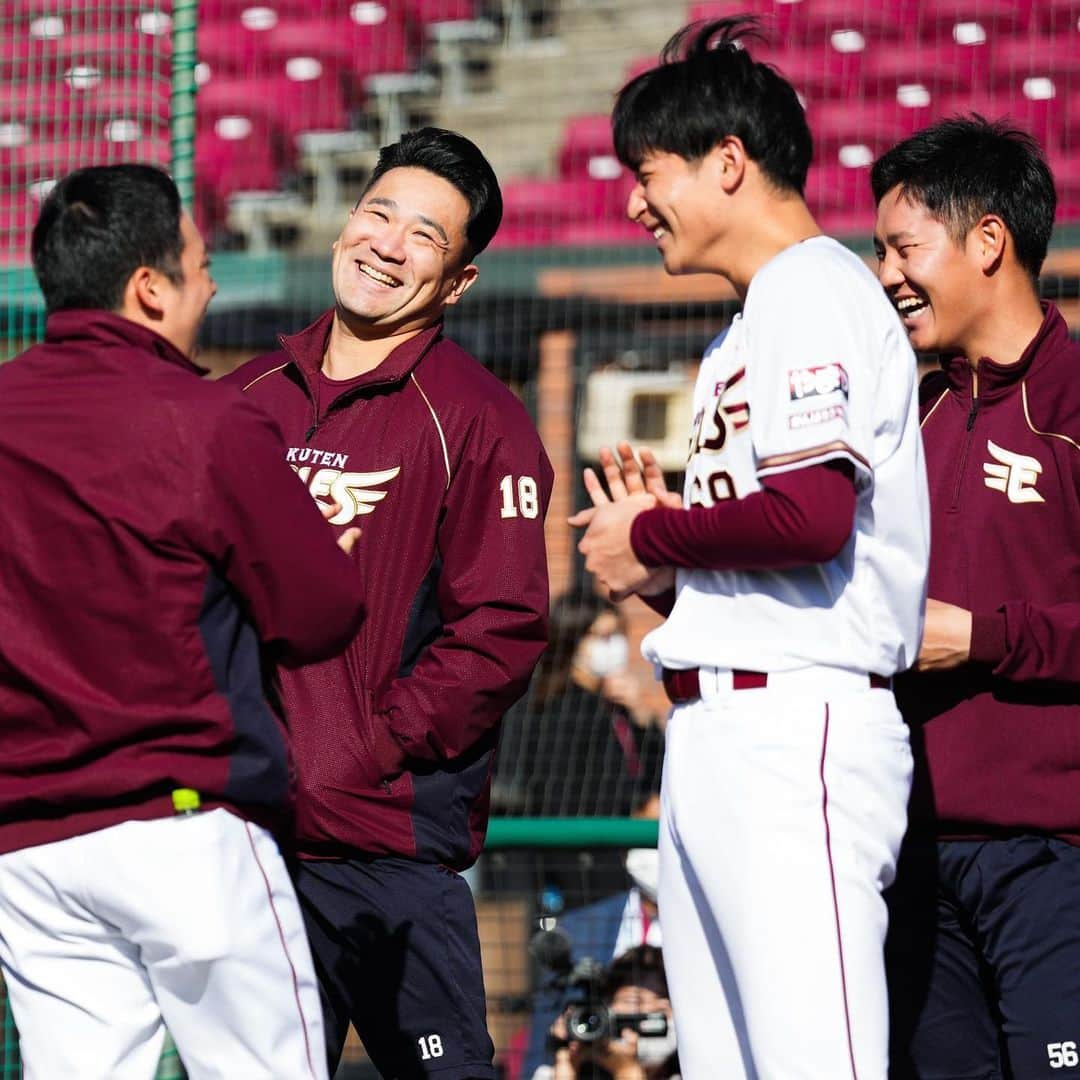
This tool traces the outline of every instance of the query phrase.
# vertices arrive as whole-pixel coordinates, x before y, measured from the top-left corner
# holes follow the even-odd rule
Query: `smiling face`
[[[636,170],[637,182],[628,199],[627,216],[640,225],[653,236],[667,272],[672,275],[699,272],[715,272],[718,268],[715,261],[715,243],[723,233],[722,207],[723,201],[717,175],[722,165],[718,151],[714,150],[698,161],[690,161],[676,154],[659,151],[651,152],[644,157]]]
[[[982,318],[985,277],[974,228],[960,245],[954,240],[945,224],[931,215],[923,204],[908,199],[897,186],[885,194],[879,203],[874,238],[880,281],[899,313],[913,347],[920,352],[968,353],[974,329]]]
[[[194,356],[198,335],[209,304],[216,292],[216,285],[210,273],[210,261],[205,244],[198,229],[186,212],[180,219],[180,233],[183,243],[179,261],[182,280],[175,284],[159,271],[156,284],[162,300],[162,316],[156,329],[186,355]]]
[[[466,263],[467,241],[465,231],[469,214],[468,201],[455,186],[423,168],[406,167],[390,169],[363,195],[334,246],[332,280],[339,316],[363,336],[385,336],[418,331],[439,320],[445,306],[455,303],[476,278],[476,267]]]

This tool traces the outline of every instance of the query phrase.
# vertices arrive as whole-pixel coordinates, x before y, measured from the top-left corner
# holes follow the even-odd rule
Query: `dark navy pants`
[[[895,885],[888,892],[890,927],[886,948],[891,1010],[891,1080],[1064,1080],[1080,1078],[1080,848],[1046,836],[1028,835],[996,840],[923,842],[909,837],[902,852]]]
[[[382,857],[365,860],[308,861],[293,865],[294,880],[309,937],[322,999],[330,1075],[335,1073],[351,1020],[375,1066],[386,1080],[473,1080],[494,1080],[493,1046],[486,1027],[485,998],[475,908],[470,889],[462,876],[443,867],[394,857]]]

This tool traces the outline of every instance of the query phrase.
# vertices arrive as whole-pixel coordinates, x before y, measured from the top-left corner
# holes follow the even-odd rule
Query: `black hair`
[[[501,192],[495,172],[479,148],[469,139],[455,132],[435,127],[426,127],[415,131],[405,133],[398,142],[381,148],[376,165],[369,178],[362,194],[366,194],[385,173],[395,168],[407,167],[424,169],[452,184],[465,198],[469,206],[469,214],[466,226],[467,259],[473,258],[485,249],[495,234],[502,219],[503,207]]]
[[[600,993],[605,1002],[610,1002],[622,986],[637,986],[649,989],[666,999],[669,995],[661,948],[645,944],[631,949],[621,954],[607,968],[600,989]]]
[[[1052,174],[1035,139],[1010,125],[1008,120],[989,121],[977,114],[943,120],[898,143],[877,160],[871,169],[871,183],[876,203],[897,186],[906,199],[923,205],[930,214],[945,225],[955,243],[962,245],[968,233],[986,213],[1000,216],[1011,234],[1018,260],[1033,280],[1037,280],[1048,248],[1056,209],[1056,195]]]
[[[180,225],[182,210],[179,194],[173,181],[163,170],[151,165],[123,164],[86,167],[70,172],[55,185],[44,201],[32,234],[31,251],[34,271],[45,299],[47,313],[76,307],[117,311],[122,304],[126,285],[137,268],[147,266],[163,272],[175,285],[184,282],[180,259],[183,246]]]
[[[687,25],[670,39],[662,51],[660,65],[637,76],[618,93],[613,115],[614,144],[619,160],[635,172],[646,155],[653,152],[671,152],[689,161],[699,161],[730,134],[739,137],[747,153],[776,188],[802,194],[813,152],[812,138],[803,109],[792,86],[769,65],[755,61],[742,45],[748,39],[766,39],[756,18],[739,16]]]
[[[582,641],[598,618],[605,613],[614,613],[622,624],[624,616],[614,605],[585,586],[587,592],[566,592],[553,601],[550,608],[549,643],[539,662],[535,675],[533,700],[538,708],[563,693],[570,680],[573,659]]]

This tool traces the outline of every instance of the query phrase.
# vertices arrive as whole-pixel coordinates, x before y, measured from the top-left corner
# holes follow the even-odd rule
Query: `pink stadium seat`
[[[985,45],[965,46],[949,42],[940,42],[916,48],[899,48],[874,51],[867,56],[861,72],[862,94],[896,99],[899,88],[921,86],[932,94],[962,92],[980,92],[987,87],[992,50]]]
[[[611,119],[608,114],[593,114],[572,118],[566,126],[559,155],[559,172],[561,177],[592,177],[598,179],[613,179],[623,170],[616,159],[612,140]]]
[[[85,137],[51,142],[36,142],[12,148],[0,148],[0,184],[12,188],[23,188],[41,181],[55,179],[76,168],[90,165],[138,162],[167,165],[169,161],[169,144],[167,139],[141,139],[125,142],[116,142],[98,138]]]
[[[1060,99],[1030,99],[1021,94],[951,95],[934,100],[935,118],[976,113],[990,120],[1006,118],[1022,130],[1034,136],[1047,151],[1054,151],[1060,146],[1069,146],[1064,141],[1064,126],[1065,102]]]
[[[751,52],[755,59],[770,64],[791,83],[804,100],[827,98],[849,98],[859,80],[865,57],[863,52],[847,53],[838,51],[826,43],[803,48],[767,49],[751,46]]]
[[[1064,33],[1051,36],[1029,35],[1021,38],[999,41],[992,54],[992,79],[997,86],[1005,88],[1015,87],[1019,93],[1026,78],[1050,78],[1054,83],[1058,94],[1080,87],[1080,33]]]
[[[522,180],[507,182],[502,189],[504,208],[503,223],[496,238],[501,246],[524,246],[550,244],[557,232],[566,244],[578,228],[592,227],[600,220],[619,224],[624,217],[626,201],[632,182],[629,178],[619,181],[605,181],[579,177],[553,180]]]
[[[405,28],[401,19],[388,14],[385,20],[375,25],[360,24],[347,17],[325,18],[283,19],[266,33],[267,54],[270,60],[281,67],[296,59],[315,59],[326,69],[349,74],[358,86],[367,75],[385,72],[397,72],[409,70],[410,60]]]
[[[237,18],[224,20],[200,22],[197,33],[196,46],[199,61],[207,64],[212,76],[227,75],[256,74],[266,66],[266,43],[267,31],[245,27]]]
[[[1065,156],[1051,157],[1049,163],[1054,174],[1059,200],[1056,218],[1057,224],[1080,222],[1080,153],[1075,153]]]
[[[477,17],[475,0],[405,0],[404,8],[407,19],[422,26],[445,21],[469,21]]]
[[[811,44],[837,44],[852,51],[859,51],[857,33],[867,42],[898,40],[906,34],[914,7],[913,0],[877,0],[871,3],[866,0],[804,0],[791,6],[789,40]],[[846,32],[851,36],[845,39],[837,37]]]
[[[824,231],[832,234],[868,237],[872,233],[875,216],[875,210],[870,184],[870,171],[868,167],[848,168],[836,164],[822,163],[812,167],[807,182],[805,199]]]
[[[204,20],[237,19],[246,11],[255,8],[269,9],[279,16],[294,15],[304,15],[319,7],[318,0],[199,0],[198,10],[200,22],[200,34]]]
[[[195,144],[197,220],[201,228],[209,232],[224,224],[228,194],[243,190],[276,190],[280,185],[279,172],[275,162],[276,149],[273,139],[265,130],[254,127],[245,135],[235,138],[225,138],[211,126],[197,132]]]
[[[687,18],[689,22],[694,22],[745,14],[750,14],[760,18],[762,28],[773,41],[786,41],[791,28],[793,4],[771,0],[699,0],[689,6]]]
[[[902,109],[895,100],[856,100],[849,101],[825,101],[811,104],[807,109],[807,117],[814,140],[818,160],[825,162],[834,159],[842,147],[864,146],[876,157],[902,138],[911,133],[928,117],[928,110]]]
[[[136,72],[168,74],[171,51],[171,38],[167,35],[152,36],[134,31],[103,30],[97,32],[69,33],[50,42],[55,60],[61,71],[74,66],[82,66],[128,76]]]
[[[256,78],[229,77],[212,78],[201,88],[197,97],[197,108],[200,125],[211,124],[224,117],[246,117],[257,127],[280,131],[287,141],[286,153],[291,155],[293,138],[300,132],[312,130],[346,130],[349,126],[349,120],[335,76],[325,72],[316,80],[296,81],[284,76],[263,76]]]
[[[1047,34],[1068,33],[1076,34],[1080,29],[1080,7],[1075,0],[1035,0],[1032,6],[1033,19],[1040,30]]]
[[[1031,18],[1031,0],[934,0],[921,5],[917,20],[912,27],[924,41],[959,40],[956,26],[967,24],[973,28],[976,24],[990,41],[1007,34],[1020,34],[1026,31]]]

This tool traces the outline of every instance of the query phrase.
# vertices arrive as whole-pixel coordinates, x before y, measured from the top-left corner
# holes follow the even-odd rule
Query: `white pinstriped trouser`
[[[787,680],[773,677],[764,689],[732,691],[729,674],[701,672],[703,699],[676,706],[668,727],[662,790],[659,902],[666,966],[674,1011],[682,1076],[688,1080],[884,1080],[888,1069],[888,1015],[883,953],[888,914],[880,893],[892,880],[905,825],[912,764],[908,735],[889,690],[869,688],[867,676],[815,670]]]
[[[163,1017],[192,1080],[327,1080],[319,995],[299,907],[277,844],[266,831],[221,809],[190,816],[128,822],[69,839],[0,855],[0,955],[21,1047],[26,1080],[149,1080],[154,1076],[164,1040]]]

